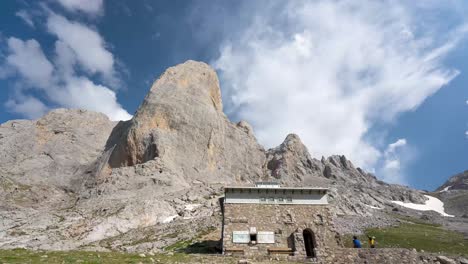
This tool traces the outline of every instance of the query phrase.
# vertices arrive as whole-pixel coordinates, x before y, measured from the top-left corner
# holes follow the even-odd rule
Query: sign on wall
[[[266,231],[259,231],[257,234],[257,243],[269,244],[270,243],[275,243],[275,237],[274,232]]]
[[[249,243],[250,241],[250,236],[249,231],[233,231],[232,237],[233,243]]]

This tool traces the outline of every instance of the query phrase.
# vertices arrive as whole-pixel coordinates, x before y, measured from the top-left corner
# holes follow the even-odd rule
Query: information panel
[[[249,243],[250,241],[250,236],[249,231],[233,231],[232,238],[233,243]]]
[[[262,244],[266,244],[275,243],[275,237],[274,232],[264,231],[259,231],[257,234],[257,243]]]

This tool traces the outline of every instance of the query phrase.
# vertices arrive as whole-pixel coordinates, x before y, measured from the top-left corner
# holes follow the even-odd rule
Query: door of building
[[[303,233],[304,243],[305,248],[307,257],[310,258],[314,258],[315,256],[315,250],[314,252],[315,244],[315,240],[314,233],[309,229],[304,229]]]

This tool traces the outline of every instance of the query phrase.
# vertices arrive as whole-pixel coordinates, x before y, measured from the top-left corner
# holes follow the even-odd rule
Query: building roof
[[[265,189],[278,190],[329,190],[329,188],[323,187],[273,187],[267,188],[263,187],[245,186],[227,186],[223,188],[226,189],[257,189],[261,190]]]

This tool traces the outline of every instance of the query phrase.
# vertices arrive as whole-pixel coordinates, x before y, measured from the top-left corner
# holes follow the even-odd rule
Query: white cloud
[[[38,99],[30,96],[19,95],[14,98],[10,99],[5,103],[5,107],[11,111],[22,115],[30,119],[35,119],[40,117],[48,111],[48,107]]]
[[[45,56],[38,42],[34,39],[25,41],[15,38],[8,38],[9,53],[6,60],[9,67],[14,68],[20,75],[21,82],[32,88],[39,88],[42,96],[46,97],[49,102],[61,107],[86,109],[104,113],[112,120],[127,120],[132,117],[128,112],[123,109],[117,101],[115,92],[103,85],[96,84],[84,76],[78,76],[74,70],[74,66],[78,61],[76,55],[64,42],[56,41],[56,49],[55,68],[52,64]],[[17,89],[14,94],[13,98],[7,101],[5,105],[8,110],[21,114],[29,118],[36,118],[42,115],[47,111],[47,107],[38,99],[31,94],[25,94],[30,90],[22,89]]]
[[[380,177],[387,182],[392,183],[407,184],[407,181],[402,171],[403,169],[403,163],[407,163],[411,157],[410,152],[407,147],[407,143],[406,139],[398,139],[396,142],[389,144],[384,152],[383,157],[383,164],[378,172]]]
[[[373,125],[389,122],[400,113],[415,109],[429,96],[451,81],[459,72],[442,65],[444,58],[466,34],[466,27],[461,27],[451,32],[423,32],[419,24],[427,21],[412,18],[416,15],[399,2],[375,1],[292,1],[272,7],[265,5],[249,8],[255,11],[254,19],[239,29],[231,31],[220,51],[220,55],[213,63],[219,71],[227,113],[251,122],[260,141],[268,147],[279,145],[287,133],[296,132],[308,147],[313,156],[344,154],[359,166],[369,169],[374,168],[385,155],[376,143],[366,139]],[[389,168],[401,167],[400,161],[387,162]],[[392,148],[401,148],[399,141]]]
[[[79,11],[90,14],[98,14],[102,12],[103,10],[103,0],[57,0],[60,4],[68,10],[74,12]]]
[[[15,15],[20,18],[29,26],[33,28],[35,27],[34,23],[30,14],[30,13],[25,10],[21,10],[17,12],[16,13]]]
[[[389,144],[385,152],[385,155],[390,155],[395,152],[396,149],[402,147],[406,146],[406,143],[407,145],[406,139],[398,139],[396,142]]]
[[[62,43],[66,45],[75,53],[76,59],[83,67],[86,70],[93,74],[96,73],[101,73],[106,79],[110,81],[115,79],[114,60],[112,53],[106,49],[104,41],[98,32],[80,23],[69,21],[65,17],[52,13],[51,13],[47,21],[47,27],[50,32],[55,35]]]
[[[25,77],[30,84],[37,87],[46,88],[51,82],[53,70],[53,66],[45,56],[39,43],[34,39],[25,41],[12,37],[7,40],[7,42],[9,49],[9,54],[6,58],[7,63],[17,69],[18,72]]]
[[[66,79],[66,84],[65,89],[56,92],[53,96],[59,96],[62,103],[71,108],[81,108],[104,113],[112,120],[129,120],[132,116],[118,104],[115,92],[104,86],[96,84],[84,77],[70,77]]]

